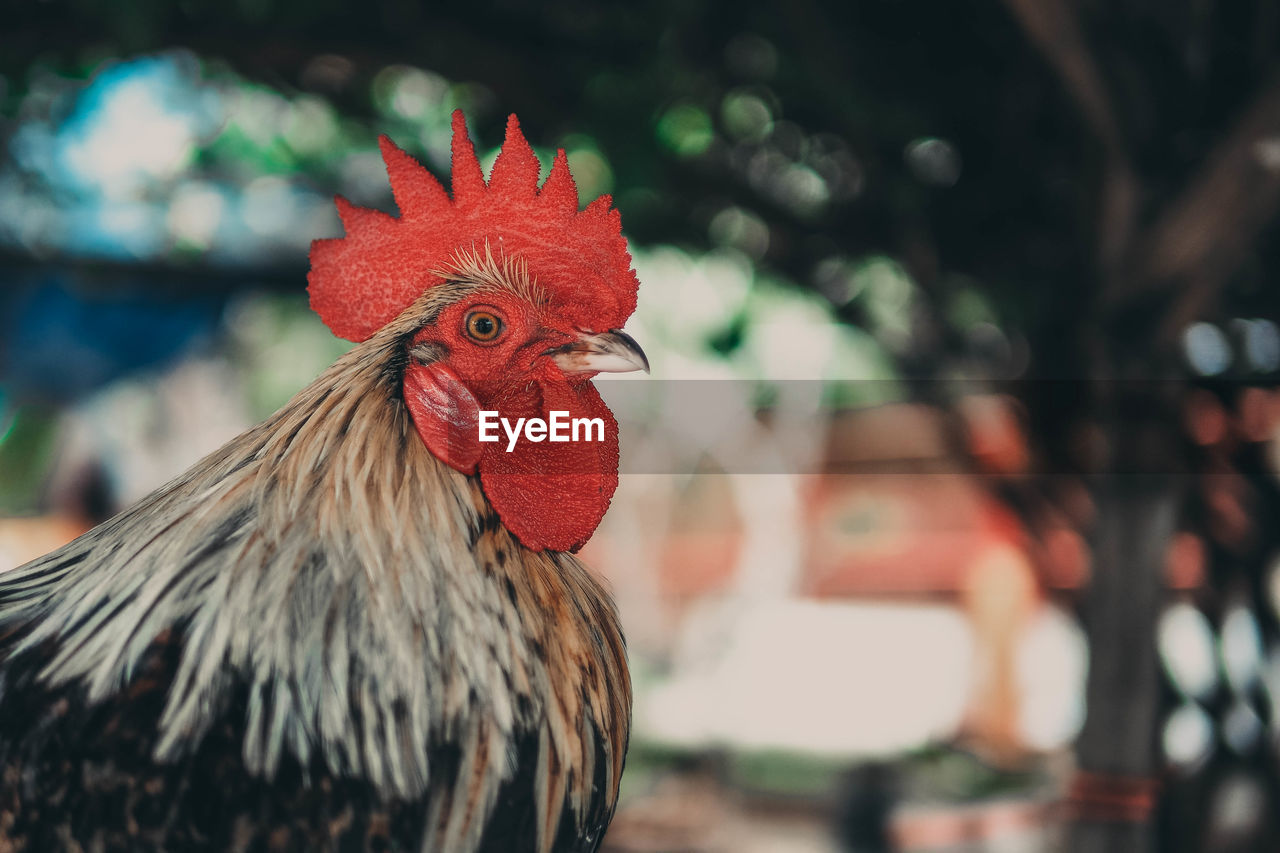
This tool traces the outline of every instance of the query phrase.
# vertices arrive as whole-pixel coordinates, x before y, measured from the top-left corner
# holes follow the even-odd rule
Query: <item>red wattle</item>
[[[607,509],[618,483],[619,446],[617,422],[590,381],[572,387],[568,382],[542,381],[516,399],[508,398],[496,408],[514,427],[517,417],[549,419],[551,410],[568,411],[568,418],[600,418],[604,425],[604,441],[587,441],[580,430],[579,441],[533,443],[522,433],[512,452],[508,452],[506,434],[499,443],[486,444],[479,465],[482,488],[506,527],[529,549],[577,550],[591,537]],[[589,437],[596,439],[596,431],[592,429]]]

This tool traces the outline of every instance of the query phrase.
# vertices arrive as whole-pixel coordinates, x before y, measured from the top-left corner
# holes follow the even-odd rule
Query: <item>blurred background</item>
[[[638,699],[621,808],[605,844],[610,851],[1280,850],[1280,330],[1280,77],[1280,4],[1263,0],[1056,0],[705,2],[475,2],[430,8],[402,0],[363,0],[356,15],[327,0],[48,2],[11,5],[0,28],[0,569],[53,549],[145,494],[283,403],[345,349],[306,307],[308,243],[341,233],[331,196],[394,211],[375,137],[381,132],[447,177],[450,111],[464,108],[486,166],[496,154],[507,113],[516,112],[544,164],[563,146],[584,198],[613,193],[643,286],[630,330],[650,353],[652,379],[599,381],[623,424],[623,479],[612,510],[583,555],[613,584],[628,632]]]

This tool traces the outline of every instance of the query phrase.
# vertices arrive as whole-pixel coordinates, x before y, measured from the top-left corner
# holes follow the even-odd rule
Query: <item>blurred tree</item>
[[[1154,640],[1167,547],[1178,524],[1198,524],[1186,493],[1193,464],[1179,412],[1193,372],[1269,384],[1276,369],[1183,361],[1191,321],[1277,315],[1275,213],[1280,201],[1280,83],[1276,83],[1280,4],[1259,0],[1228,4],[1191,0],[977,0],[965,4],[864,0],[855,3],[589,2],[418,4],[397,0],[365,0],[358,16],[326,0],[243,0],[239,3],[70,0],[10,7],[0,38],[0,73],[10,116],[41,68],[88,73],[103,58],[182,46],[282,91],[312,92],[347,116],[379,123],[376,75],[391,64],[417,65],[475,86],[472,113],[480,139],[495,141],[504,112],[517,111],[531,139],[556,140],[595,159],[600,186],[612,186],[634,241],[729,247],[830,301],[844,319],[874,332],[924,398],[946,403],[950,391],[937,378],[959,375],[1008,386],[1024,405],[1038,479],[1003,489],[1034,530],[1051,516],[1071,518],[1096,541],[1087,619],[1092,649],[1088,721],[1079,743],[1077,850],[1137,850],[1153,846],[1150,800],[1161,766],[1155,735],[1160,694]],[[305,260],[300,254],[269,274],[277,287],[301,287]],[[741,337],[737,318],[727,318],[718,346],[732,348]],[[138,272],[164,286],[173,273],[162,265]],[[204,285],[234,289],[244,276],[212,276]],[[1075,500],[1072,477],[1090,483],[1092,501]],[[873,259],[883,255],[900,261],[903,277]]]

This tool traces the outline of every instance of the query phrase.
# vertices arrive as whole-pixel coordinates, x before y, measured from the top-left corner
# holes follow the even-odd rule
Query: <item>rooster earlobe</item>
[[[405,372],[404,397],[419,435],[429,451],[440,461],[465,474],[474,474],[481,455],[478,429],[479,411],[478,401],[453,370],[440,363],[411,365]]]

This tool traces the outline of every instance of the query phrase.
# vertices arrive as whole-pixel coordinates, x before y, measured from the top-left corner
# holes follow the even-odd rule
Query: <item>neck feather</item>
[[[152,641],[164,631],[181,629],[185,644],[162,717],[157,759],[182,755],[208,726],[217,699],[237,680],[251,685],[244,755],[253,771],[270,776],[287,750],[305,766],[319,758],[334,771],[362,776],[389,793],[409,798],[445,785],[450,801],[463,794],[474,806],[472,820],[430,818],[427,833],[444,849],[469,850],[510,769],[504,760],[460,770],[454,779],[435,779],[428,758],[434,744],[454,741],[472,754],[507,755],[521,731],[542,739],[538,784],[547,804],[537,823],[544,839],[554,835],[562,801],[581,814],[590,795],[596,754],[605,760],[604,778],[616,793],[629,717],[630,696],[621,638],[609,596],[573,556],[557,552],[530,552],[502,527],[477,482],[439,462],[422,446],[398,393],[402,339],[388,332],[355,347],[267,421],[215,452],[171,483],[59,551],[14,570],[0,580],[0,623],[26,623],[25,650],[47,644],[56,650],[41,676],[51,683],[82,682],[93,702],[118,692]]]

